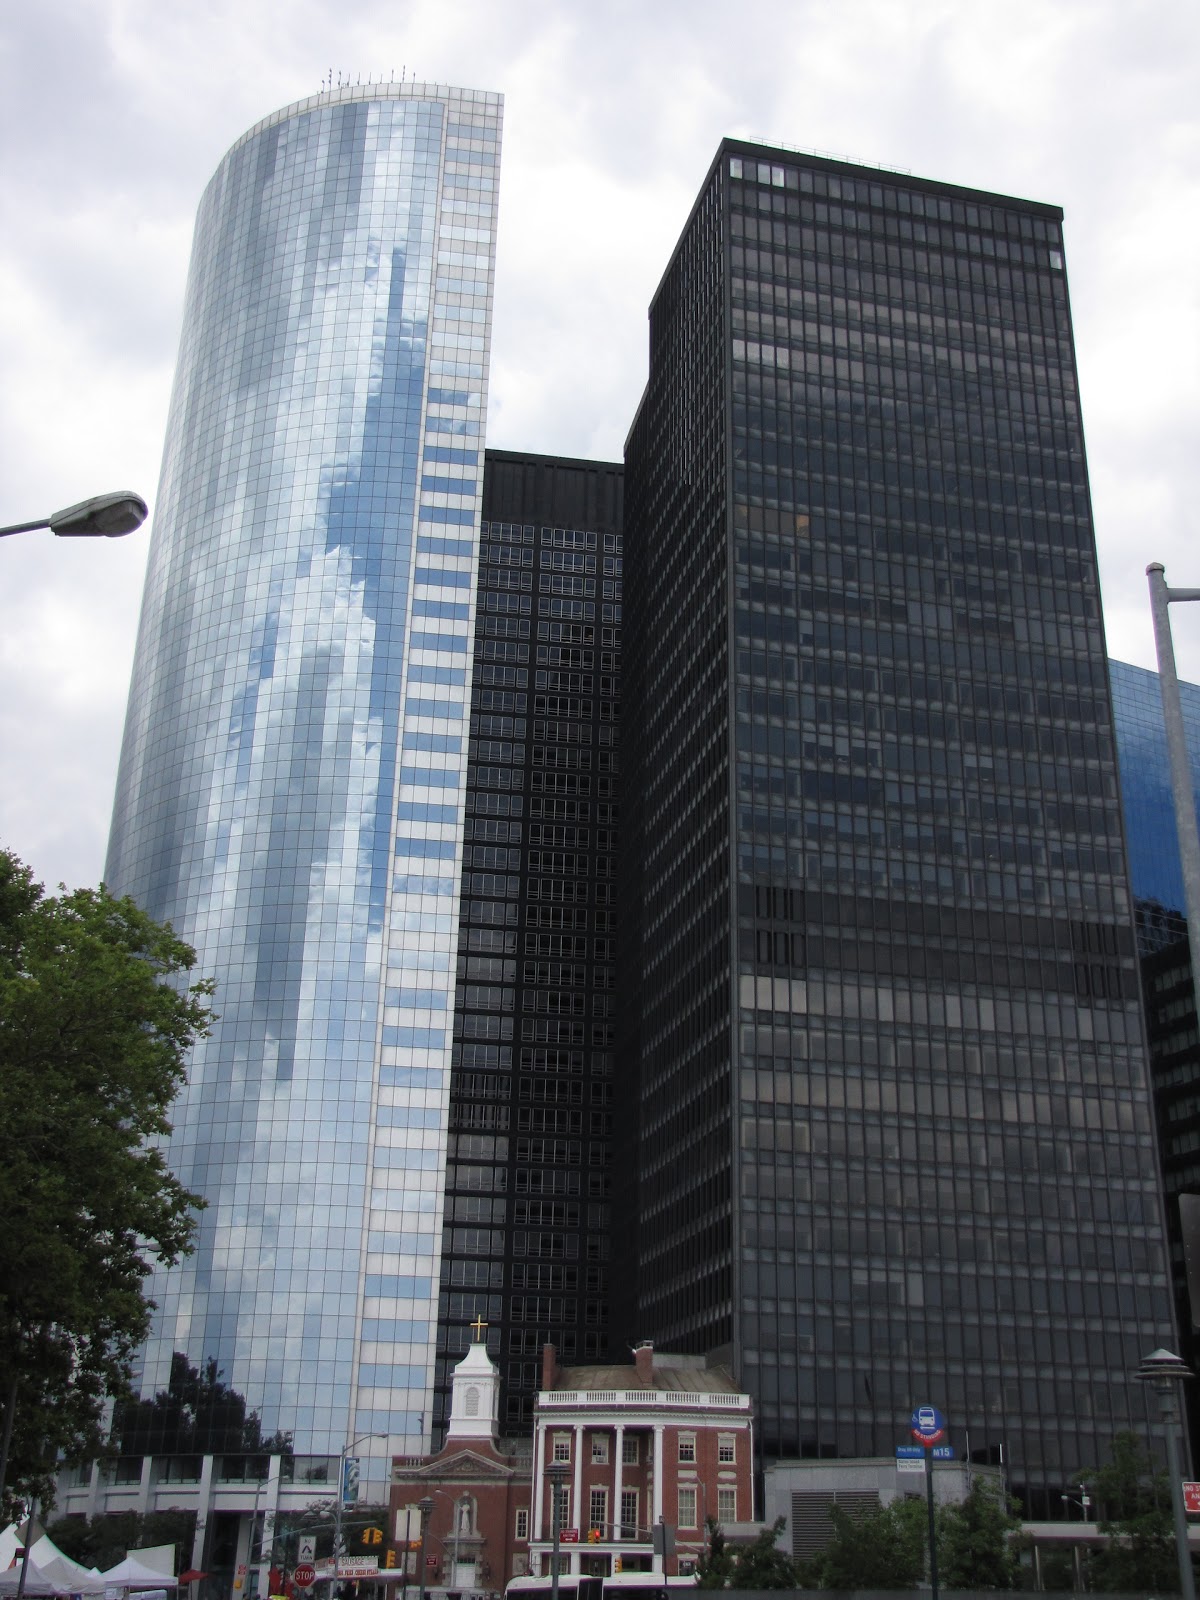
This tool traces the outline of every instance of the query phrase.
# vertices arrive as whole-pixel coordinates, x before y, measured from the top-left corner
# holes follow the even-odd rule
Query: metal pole
[[[418,1507],[421,1514],[421,1526],[419,1560],[419,1600],[426,1600],[426,1542],[429,1516],[433,1508],[433,1503],[431,1499],[425,1498],[420,1501]]]
[[[33,1538],[33,1531],[37,1505],[37,1497],[35,1493],[31,1498],[26,1528],[20,1574],[16,1594],[16,1600],[23,1600],[25,1592],[30,1555]],[[1190,1597],[1185,1596],[1185,1600],[1194,1600],[1194,1596]]]
[[[1164,1391],[1160,1397],[1163,1418],[1166,1424],[1166,1439],[1175,1539],[1183,1600],[1196,1600],[1194,1573],[1188,1542],[1188,1532],[1176,1431],[1176,1412],[1173,1395]]]
[[[560,1490],[565,1474],[561,1467],[555,1472],[553,1464],[547,1470],[547,1476],[550,1480],[552,1500],[552,1558],[551,1581],[551,1600],[559,1600],[559,1561],[561,1518],[561,1497]]]
[[[933,1482],[933,1470],[934,1462],[932,1446],[927,1446],[926,1452],[927,1498],[928,1520],[928,1535],[930,1562],[930,1573],[932,1600],[938,1600],[938,1586],[936,1540],[936,1527]]]
[[[1178,675],[1175,662],[1168,607],[1171,601],[1200,600],[1200,590],[1174,590],[1167,587],[1163,564],[1155,562],[1147,567],[1151,606],[1167,742],[1169,765],[1184,886],[1185,910],[1188,922],[1191,964],[1196,1002],[1200,1006],[1200,832],[1197,827],[1195,799],[1189,764]]]

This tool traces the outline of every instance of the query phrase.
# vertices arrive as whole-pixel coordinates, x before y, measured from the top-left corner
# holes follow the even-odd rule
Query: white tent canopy
[[[102,1575],[104,1583],[108,1588],[135,1589],[162,1589],[166,1587],[174,1587],[175,1581],[173,1573],[154,1568],[138,1558],[135,1553],[131,1553],[122,1561]]]
[[[23,1593],[30,1596],[65,1596],[73,1594],[103,1594],[106,1586],[102,1576],[71,1561],[60,1553],[55,1555],[48,1554],[40,1561],[31,1549]],[[18,1562],[0,1575],[0,1596],[15,1595],[20,1587],[22,1563]]]

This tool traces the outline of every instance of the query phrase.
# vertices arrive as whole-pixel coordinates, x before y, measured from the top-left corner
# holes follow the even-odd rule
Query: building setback
[[[620,688],[622,466],[488,450],[485,463],[456,992],[434,1423],[438,1437],[448,1415],[452,1368],[471,1343],[469,1324],[482,1317],[501,1375],[500,1425],[507,1432],[529,1432],[544,1346],[552,1341],[570,1361],[603,1359],[608,1352],[613,1141],[614,876],[619,784],[616,738]]]
[[[1147,1419],[1132,1371],[1143,1353],[1173,1338],[1093,538],[1058,208],[727,140],[718,153],[650,309],[650,379],[627,443],[622,982],[629,990],[616,1093],[638,1116],[624,1223],[635,1237],[639,1273],[619,1324],[677,1350],[725,1349],[753,1397],[765,1456],[888,1452],[914,1403],[935,1403],[949,1416],[956,1446],[1005,1463],[1030,1516],[1059,1510],[1059,1488],[1080,1465],[1103,1460],[1113,1431]]]
[[[501,113],[499,95],[413,83],[336,88],[271,114],[233,145],[200,204],[105,877],[197,948],[199,972],[216,979],[218,1021],[194,1052],[167,1153],[174,1172],[207,1199],[194,1255],[150,1285],[159,1309],[140,1369],[143,1396],[167,1391],[175,1351],[199,1372],[211,1361],[267,1435],[286,1434],[309,1482],[330,1481],[341,1448],[362,1434],[363,1482],[383,1493],[391,1453],[424,1443],[433,1375],[467,732],[465,703],[479,527]]]

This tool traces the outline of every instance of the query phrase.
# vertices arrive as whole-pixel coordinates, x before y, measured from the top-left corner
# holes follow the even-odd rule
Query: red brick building
[[[560,1571],[604,1575],[619,1570],[688,1574],[704,1547],[706,1518],[715,1517],[732,1537],[753,1532],[753,1419],[749,1396],[738,1391],[727,1368],[697,1356],[656,1353],[650,1344],[640,1346],[629,1366],[559,1368],[554,1346],[545,1346],[532,1455],[500,1445],[497,1429],[499,1377],[483,1343],[476,1342],[455,1370],[446,1445],[434,1456],[394,1459],[391,1497],[394,1537],[404,1538],[406,1508],[432,1501],[426,1532],[426,1585],[432,1596],[496,1593],[515,1575],[549,1573],[552,1547],[551,1480],[547,1467],[561,1467]],[[663,1558],[654,1548],[653,1528],[660,1523],[674,1531],[675,1554]],[[411,1581],[418,1581],[418,1554],[410,1554]]]
[[[542,1388],[535,1413],[533,1520],[529,1550],[534,1571],[549,1573],[552,1530],[549,1467],[553,1464],[567,1468],[561,1487],[562,1570],[605,1575],[615,1570],[663,1570],[663,1559],[654,1552],[652,1529],[661,1522],[674,1529],[676,1554],[665,1561],[667,1575],[690,1572],[704,1547],[706,1518],[715,1517],[734,1536],[753,1520],[753,1435],[750,1397],[738,1390],[728,1369],[698,1356],[659,1354],[643,1343],[630,1366],[558,1368],[553,1347],[545,1347]]]

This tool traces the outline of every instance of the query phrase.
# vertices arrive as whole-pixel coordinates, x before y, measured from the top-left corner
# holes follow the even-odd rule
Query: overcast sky
[[[0,523],[27,519],[109,487],[134,487],[153,504],[196,202],[228,145],[267,111],[319,90],[327,69],[356,79],[400,74],[504,92],[506,105],[489,443],[521,450],[616,458],[645,376],[646,304],[722,134],[749,135],[1062,205],[1111,655],[1152,666],[1144,565],[1161,558],[1174,584],[1200,585],[1198,308],[1200,304],[1200,8],[1181,0],[860,0],[471,0],[1,0],[0,217]],[[0,542],[0,838],[50,883],[96,883],[102,868],[146,552],[146,530],[123,541],[72,542],[32,533]],[[1200,606],[1173,611],[1181,671],[1200,680]]]

